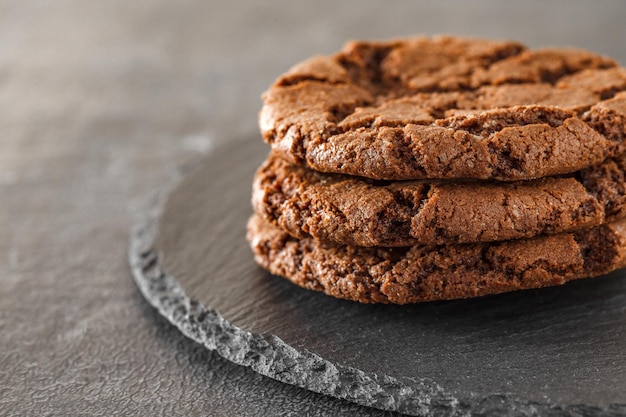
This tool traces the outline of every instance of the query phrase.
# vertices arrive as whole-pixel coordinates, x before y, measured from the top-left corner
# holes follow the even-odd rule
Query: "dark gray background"
[[[0,3],[0,335],[0,414],[119,415],[213,415],[217,414],[248,415],[291,413],[332,414],[355,407],[274,382],[227,362],[187,340],[155,313],[142,299],[131,280],[126,258],[129,231],[152,192],[171,180],[182,165],[189,164],[221,142],[255,135],[259,95],[282,70],[311,54],[334,52],[347,38],[379,38],[421,33],[450,33],[520,39],[532,46],[571,45],[593,49],[626,61],[626,3],[619,1],[527,1],[521,2],[453,1],[423,2],[407,1],[223,2],[113,1],[99,2],[67,1],[45,2],[24,0]]]

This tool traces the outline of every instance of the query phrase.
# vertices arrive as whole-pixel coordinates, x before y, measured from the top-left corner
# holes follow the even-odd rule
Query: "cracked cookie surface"
[[[533,237],[544,234],[554,234],[594,226],[623,217],[626,213],[626,155],[609,159],[600,164],[566,176],[518,182],[416,180],[412,181],[390,182],[337,174],[325,174],[292,164],[271,154],[255,175],[252,201],[255,212],[295,237],[311,236],[318,240],[352,245],[394,247],[422,244],[438,244],[484,242]]]
[[[256,262],[272,273],[286,278],[299,286],[339,298],[366,303],[391,303],[400,304],[474,297],[511,291],[557,285],[576,279],[600,275],[622,267],[626,264],[626,223],[624,219],[576,232],[502,242],[462,244],[441,246],[415,246],[408,248],[367,248],[318,242],[310,237],[296,239],[277,227],[263,221],[257,214],[249,220],[247,237],[253,250]]]
[[[315,57],[296,66],[277,80],[263,96],[264,103],[259,120],[264,139],[283,158],[319,171],[356,175],[376,179],[396,180],[461,178],[494,179],[506,181],[531,179],[570,173],[624,152],[626,135],[626,71],[610,59],[583,50],[563,49],[529,50],[519,43],[464,39],[452,37],[435,37],[382,42],[352,42],[336,55]]]

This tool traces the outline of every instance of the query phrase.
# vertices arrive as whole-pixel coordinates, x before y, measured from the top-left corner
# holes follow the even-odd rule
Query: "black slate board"
[[[249,201],[252,175],[268,151],[258,138],[246,141],[236,141],[213,152],[169,193],[163,206],[156,207],[148,222],[134,232],[130,254],[135,280],[147,299],[187,335],[225,357],[279,380],[369,406],[411,414],[464,415],[626,415],[626,274],[622,271],[603,277],[570,283],[566,286],[506,294],[478,299],[404,306],[363,305],[304,290],[255,266],[245,238],[245,224],[251,212]]]

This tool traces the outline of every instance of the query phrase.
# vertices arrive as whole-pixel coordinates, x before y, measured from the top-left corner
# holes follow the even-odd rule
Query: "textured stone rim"
[[[169,193],[177,184],[173,184],[160,194],[158,201],[145,215],[143,221],[133,229],[130,240],[129,261],[135,283],[147,301],[186,336],[237,365],[247,366],[262,375],[318,393],[336,397],[369,407],[420,416],[432,415],[443,416],[491,415],[530,416],[547,415],[556,416],[626,416],[626,404],[611,404],[605,407],[599,407],[576,404],[565,407],[532,401],[506,393],[483,396],[476,395],[458,396],[446,390],[434,381],[427,378],[414,378],[402,381],[389,376],[367,373],[351,367],[335,364],[309,351],[296,349],[274,335],[267,336],[251,333],[232,324],[216,311],[190,298],[175,278],[162,269],[160,254],[152,248],[157,231],[159,219]]]

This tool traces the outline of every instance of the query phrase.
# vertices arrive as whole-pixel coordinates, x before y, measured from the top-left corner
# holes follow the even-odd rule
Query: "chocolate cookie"
[[[376,179],[396,180],[462,178],[524,180],[570,173],[624,152],[626,135],[626,91],[626,71],[610,59],[581,50],[565,49],[528,50],[520,43],[438,37],[382,42],[352,42],[336,55],[315,57],[296,66],[277,80],[263,96],[264,104],[260,114],[260,126],[264,138],[282,157],[319,171],[356,175]]]
[[[626,219],[576,232],[503,242],[463,244],[434,247],[418,246],[391,249],[369,248],[322,243],[310,237],[296,239],[255,215],[248,222],[248,238],[254,253],[256,262],[272,273],[283,276],[299,286],[322,292],[335,297],[367,303],[389,303],[402,304],[426,301],[457,299],[531,288],[559,285],[571,280],[604,274],[626,265]]]
[[[317,239],[350,245],[395,247],[422,244],[437,244],[483,242],[532,237],[543,234],[552,234],[591,227],[626,215],[626,155],[607,160],[600,164],[563,177],[553,177],[521,182],[449,181],[422,180],[399,182],[385,182],[338,174],[326,174],[291,164],[278,157],[271,155],[259,169],[255,177],[252,200],[255,211],[268,221],[279,226],[293,236],[301,238],[309,235]]]

